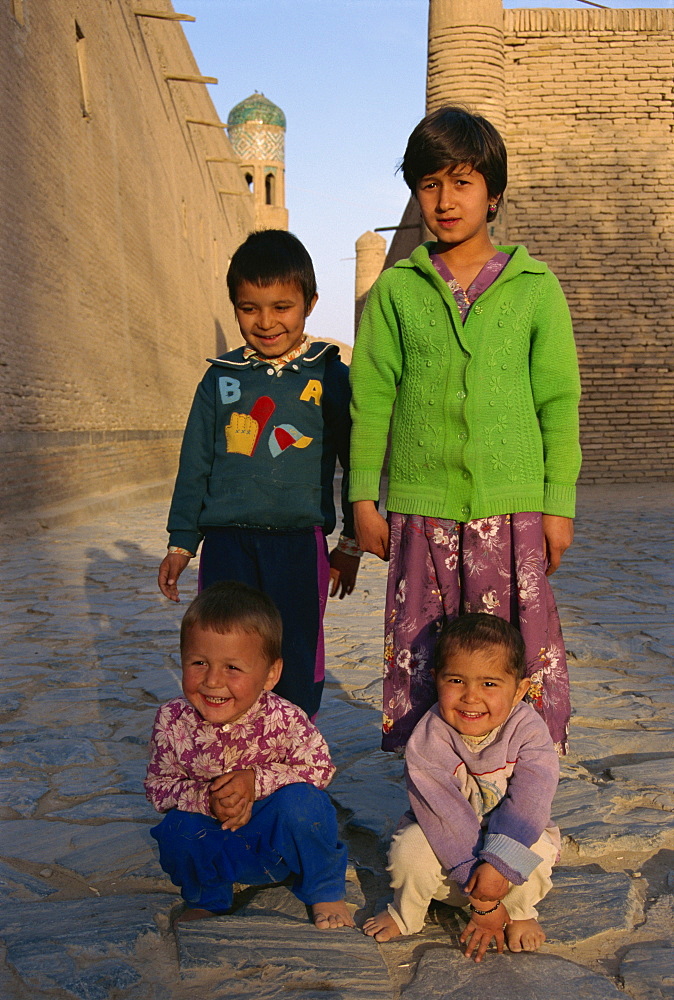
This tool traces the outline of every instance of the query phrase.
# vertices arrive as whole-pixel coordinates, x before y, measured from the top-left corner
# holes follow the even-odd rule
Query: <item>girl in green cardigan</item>
[[[504,616],[521,630],[526,646],[530,701],[544,718],[560,753],[565,753],[570,712],[567,668],[559,619],[548,579],[572,540],[576,480],[580,466],[578,435],[579,377],[570,316],[561,288],[547,265],[530,257],[523,246],[493,246],[487,226],[495,217],[507,182],[506,151],[500,135],[488,121],[459,107],[445,107],[428,115],[411,134],[402,165],[404,179],[418,200],[424,221],[434,239],[382,273],[370,292],[358,332],[351,367],[352,398],[351,487],[359,547],[390,561],[386,605],[383,749],[402,749],[416,723],[436,699],[431,671],[434,642],[442,622],[470,611]],[[377,510],[380,476],[390,435],[386,521]],[[483,705],[465,706],[470,718],[480,715]]]

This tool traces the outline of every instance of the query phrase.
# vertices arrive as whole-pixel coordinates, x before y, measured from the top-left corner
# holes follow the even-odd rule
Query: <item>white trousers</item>
[[[403,935],[414,934],[422,929],[430,900],[435,899],[456,907],[468,906],[468,898],[442,867],[420,827],[416,822],[411,824],[394,833],[389,853],[389,868],[394,896],[393,905],[389,904],[389,912]],[[512,921],[538,917],[535,906],[548,892],[552,885],[550,874],[557,857],[558,847],[545,831],[542,836],[530,849],[543,859],[523,885],[513,885],[502,900]]]

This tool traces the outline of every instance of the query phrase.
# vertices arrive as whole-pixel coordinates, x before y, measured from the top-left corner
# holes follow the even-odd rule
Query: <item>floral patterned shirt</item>
[[[145,784],[147,798],[160,813],[173,808],[210,815],[209,796],[211,781],[219,775],[237,770],[252,769],[255,773],[255,798],[265,798],[284,785],[295,783],[308,783],[322,789],[327,786],[335,771],[324,738],[302,710],[272,692],[263,692],[254,705],[235,723],[220,725],[209,724],[184,697],[178,697],[161,706],[156,717],[150,744],[150,757]]]
[[[439,254],[431,254],[430,259],[437,272],[447,283],[454,297],[462,319],[464,323],[472,305],[481,294],[498,278],[510,259],[511,255],[503,251],[499,251],[485,264],[466,291],[453,275],[447,265]]]

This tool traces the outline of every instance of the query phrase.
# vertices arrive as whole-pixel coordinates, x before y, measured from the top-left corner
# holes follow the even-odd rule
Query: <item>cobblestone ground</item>
[[[570,655],[574,708],[571,756],[565,760],[554,812],[564,835],[564,852],[552,892],[539,909],[549,940],[538,955],[488,956],[477,967],[456,950],[463,915],[439,905],[421,934],[383,946],[355,931],[318,933],[286,887],[240,891],[236,914],[170,930],[169,916],[179,897],[158,866],[148,829],[156,819],[142,792],[147,740],[157,705],[179,691],[177,632],[181,610],[162,599],[153,581],[164,547],[164,503],[147,504],[74,527],[54,529],[9,544],[3,554],[3,685],[0,694],[0,894],[0,995],[8,1000],[40,997],[125,1000],[196,997],[370,1000],[376,997],[546,1000],[674,997],[674,852],[672,707],[674,700],[671,555],[671,487],[586,488],[581,495],[576,542],[554,580]],[[351,599],[331,602],[327,618],[328,683],[319,723],[330,743],[339,771],[330,788],[350,847],[349,896],[360,919],[386,901],[385,851],[388,837],[405,805],[400,762],[378,751],[382,608],[385,566],[368,556]],[[195,573],[187,571],[184,598],[195,592]]]

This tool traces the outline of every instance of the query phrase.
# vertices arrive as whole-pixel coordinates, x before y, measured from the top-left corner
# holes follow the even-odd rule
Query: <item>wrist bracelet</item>
[[[495,906],[490,909],[486,910],[480,910],[475,907],[472,903],[469,904],[470,910],[474,913],[478,915],[487,915],[492,913],[496,911],[501,904],[501,901],[498,901]]]

